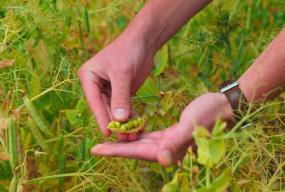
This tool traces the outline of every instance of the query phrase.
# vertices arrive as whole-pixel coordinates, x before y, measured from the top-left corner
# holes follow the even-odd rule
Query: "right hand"
[[[137,141],[124,143],[120,142],[107,142],[100,144],[98,144],[91,149],[91,153],[95,155],[104,156],[119,157],[132,158],[160,162],[162,165],[167,166],[174,163],[183,158],[189,146],[195,147],[192,135],[197,126],[203,126],[211,131],[217,119],[221,119],[227,122],[234,122],[234,118],[231,106],[224,94],[218,93],[207,93],[193,100],[183,111],[178,123],[166,129],[149,133],[142,133]]]
[[[90,107],[96,117],[98,123],[102,132],[106,136],[111,136],[111,131],[107,128],[107,124],[112,120],[125,121],[132,115],[131,101],[131,97],[143,83],[149,74],[154,64],[154,53],[151,53],[146,47],[143,41],[137,40],[127,35],[122,35],[81,66],[78,73],[84,92]],[[137,134],[117,134],[118,138],[123,141],[132,141],[137,139]]]

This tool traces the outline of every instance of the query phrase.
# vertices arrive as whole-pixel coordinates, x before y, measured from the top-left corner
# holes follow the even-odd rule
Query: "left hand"
[[[183,158],[188,147],[194,145],[194,142],[192,138],[192,134],[195,126],[202,126],[211,129],[217,118],[227,121],[233,121],[233,116],[230,104],[225,96],[220,93],[207,93],[197,98],[186,107],[182,113],[179,122],[165,130],[141,134],[138,140],[133,142],[119,142],[98,144],[90,150],[93,155],[108,156],[122,157],[140,159],[151,161],[159,161],[162,165],[167,166],[174,163]]]

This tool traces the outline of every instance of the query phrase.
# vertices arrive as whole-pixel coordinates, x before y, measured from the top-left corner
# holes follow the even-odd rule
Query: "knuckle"
[[[174,154],[178,153],[177,152],[177,148],[175,144],[173,143],[169,143],[168,146],[167,146],[170,151]]]
[[[124,105],[128,103],[130,96],[131,95],[127,92],[118,92],[120,93],[115,93],[113,97],[113,99],[116,105]]]
[[[115,75],[122,74],[126,75],[127,74],[131,74],[132,72],[132,66],[129,64],[122,64],[120,65],[115,65],[118,67],[115,67],[113,72]]]

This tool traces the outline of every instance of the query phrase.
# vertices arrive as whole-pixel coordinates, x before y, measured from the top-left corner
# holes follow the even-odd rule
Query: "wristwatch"
[[[248,102],[246,98],[243,93],[239,87],[239,83],[236,81],[232,80],[228,80],[220,85],[219,88],[220,92],[224,94],[227,98],[231,106],[234,113],[235,117],[236,120],[240,120],[242,117],[244,112],[246,112],[248,108]]]

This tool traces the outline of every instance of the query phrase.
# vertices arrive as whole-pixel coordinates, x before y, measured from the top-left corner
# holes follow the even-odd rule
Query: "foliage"
[[[92,146],[105,140],[101,135],[97,125],[85,102],[81,88],[76,76],[79,66],[114,39],[125,27],[143,5],[144,1],[124,0],[81,1],[71,0],[53,1],[33,0],[28,1],[12,0],[1,0],[0,5],[0,184],[0,191],[160,191],[227,191],[284,191],[285,142],[284,138],[284,95],[267,104],[262,104],[256,112],[246,114],[242,121],[255,119],[255,122],[245,129],[241,129],[241,122],[230,131],[224,131],[224,124],[218,121],[212,132],[199,127],[194,135],[198,148],[197,158],[190,147],[183,161],[176,167],[164,168],[155,163],[114,158],[102,158],[90,156],[89,150]],[[285,17],[285,2],[269,0],[243,1],[238,0],[234,1],[216,0],[199,14],[168,42],[156,56],[157,65],[152,74],[133,99],[133,103],[138,113],[148,117],[148,131],[164,129],[177,121],[181,111],[193,98],[209,90],[215,91],[218,84],[227,79],[239,77],[272,39],[283,28]]]

